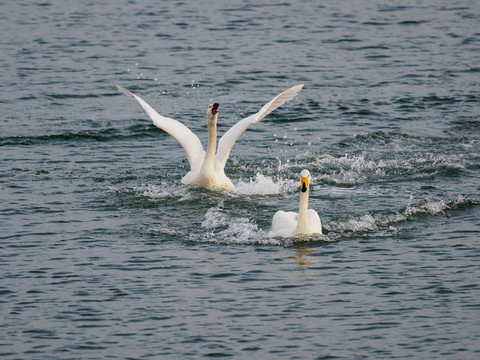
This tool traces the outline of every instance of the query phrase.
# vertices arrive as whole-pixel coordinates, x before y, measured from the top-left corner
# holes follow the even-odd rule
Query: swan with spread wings
[[[117,85],[119,91],[138,101],[142,107],[153,121],[154,125],[166,132],[175,138],[185,150],[191,169],[182,179],[182,183],[211,188],[217,188],[230,191],[236,191],[233,183],[223,172],[231,150],[237,139],[252,125],[258,123],[261,119],[286,102],[293,99],[302,88],[304,84],[300,84],[285,90],[266,104],[256,113],[241,120],[233,126],[220,138],[217,150],[217,124],[219,103],[215,103],[208,106],[207,111],[208,145],[205,152],[199,138],[187,127],[178,121],[158,114],[152,107],[141,98],[121,86]]]

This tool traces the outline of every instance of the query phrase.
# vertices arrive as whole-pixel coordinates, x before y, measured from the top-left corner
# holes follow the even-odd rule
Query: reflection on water
[[[300,268],[305,269],[315,264],[307,255],[310,255],[312,252],[308,246],[304,245],[302,247],[298,247],[297,250],[298,256],[291,256],[288,258],[298,261]]]

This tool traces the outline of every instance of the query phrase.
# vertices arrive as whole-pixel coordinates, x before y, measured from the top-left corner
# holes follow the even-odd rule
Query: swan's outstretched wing
[[[166,132],[175,138],[185,150],[186,154],[192,170],[199,170],[202,165],[200,159],[203,159],[204,150],[199,139],[189,128],[177,121],[159,114],[147,103],[142,99],[121,86],[117,85],[119,91],[138,101],[142,107],[153,121],[154,125]]]
[[[225,165],[230,153],[231,149],[240,135],[242,135],[245,130],[252,125],[260,121],[261,119],[286,102],[293,99],[298,93],[304,85],[300,84],[293,87],[279,94],[272,100],[262,107],[260,111],[240,121],[229,129],[219,140],[216,158],[221,164]]]

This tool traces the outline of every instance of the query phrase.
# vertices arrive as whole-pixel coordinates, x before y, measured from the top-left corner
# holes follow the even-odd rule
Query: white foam
[[[240,195],[265,195],[278,194],[282,192],[287,191],[295,183],[290,180],[285,180],[278,178],[276,182],[270,177],[257,173],[254,179],[250,178],[248,182],[245,182],[241,180],[236,184],[236,189]]]
[[[462,205],[471,201],[460,195],[449,205],[442,200],[436,200],[424,199],[416,203],[410,203],[404,210],[391,214],[368,214],[358,217],[353,217],[340,221],[328,221],[328,230],[339,236],[349,233],[359,233],[373,231],[377,231],[384,228],[397,233],[398,229],[393,224],[401,223],[410,220],[414,220],[419,216],[423,215],[434,216],[444,214],[445,210],[449,209],[454,205],[460,204]],[[333,233],[331,236],[335,236]]]
[[[466,198],[462,195],[458,195],[456,199],[450,204],[450,207],[454,208],[463,207],[468,205],[472,205],[474,204],[478,205],[479,203],[479,202],[475,200],[470,198]]]
[[[108,187],[108,191],[112,193],[123,194],[132,194],[135,196],[144,197],[152,201],[154,201],[170,197],[183,197],[187,196],[184,188],[175,184],[173,185],[163,182],[159,185],[147,184],[143,184],[138,186],[130,187],[118,187],[112,186]]]
[[[346,154],[340,157],[336,157],[326,154],[318,157],[312,162],[311,169],[316,173],[316,178],[335,184],[343,184],[352,185],[364,182],[373,175],[378,178],[382,178],[386,176],[386,169],[391,165],[381,160],[377,161],[371,160],[367,160],[364,155],[355,155],[353,156]],[[281,165],[282,171],[289,167],[289,163]],[[319,170],[314,170],[312,169],[321,169]],[[296,163],[294,166],[298,166]]]
[[[443,200],[435,201],[424,199],[419,204],[413,205],[409,204],[405,210],[404,214],[405,214],[407,218],[413,218],[414,216],[419,214],[436,215],[443,213],[447,208],[448,210],[448,206]]]
[[[171,196],[171,191],[168,189],[172,189],[172,186],[164,183],[160,185],[144,184],[140,185],[142,186],[134,187],[133,189],[134,191],[143,196],[153,200],[158,199],[167,198],[165,197]]]
[[[370,231],[374,231],[378,229],[376,217],[368,214],[362,216],[358,218],[353,218],[347,219],[343,221],[331,221],[328,225],[332,232],[333,231],[339,233],[351,232],[356,233]]]
[[[249,244],[272,245],[278,246],[283,244],[280,240],[269,238],[267,232],[258,229],[258,226],[250,219],[243,217],[228,216],[228,212],[223,211],[223,201],[216,207],[208,209],[201,226],[205,231],[200,240],[204,242],[210,242],[222,244]],[[195,235],[195,241],[198,241],[198,235]]]
[[[321,179],[331,183],[338,184],[354,185],[375,179],[385,179],[391,176],[391,173],[402,173],[413,170],[426,168],[435,169],[445,168],[455,170],[461,170],[466,167],[461,160],[455,156],[448,156],[441,154],[436,154],[428,153],[421,156],[416,156],[406,159],[369,159],[367,154],[352,155],[346,154],[340,157],[336,157],[326,154],[315,159],[312,167],[322,169],[317,176]]]
[[[166,227],[167,226],[155,226],[148,229],[151,235],[160,235],[177,236],[181,235],[185,236],[185,234],[183,234],[180,232],[174,229]]]

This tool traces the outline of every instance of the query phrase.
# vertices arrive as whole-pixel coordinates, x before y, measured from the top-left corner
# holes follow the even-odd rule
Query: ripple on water
[[[0,352],[2,359],[109,358],[362,358],[477,358],[479,331],[479,162],[478,7],[467,1],[459,5],[428,1],[393,5],[362,1],[326,2],[156,2],[65,2],[53,0],[46,2],[3,2],[1,11],[2,59],[0,142],[2,165],[0,169],[0,301],[2,310]],[[258,111],[271,96],[298,83],[306,83],[300,95],[247,130],[235,144],[225,171],[239,189],[237,194],[212,191],[180,184],[189,167],[182,148],[170,135],[155,127],[140,107],[116,91],[116,83],[138,92],[161,114],[183,121],[206,144],[205,105],[220,102],[219,135],[242,118]],[[271,219],[277,210],[298,210],[299,172],[306,167],[313,174],[309,205],[321,216],[326,235],[303,240],[270,238]]]

